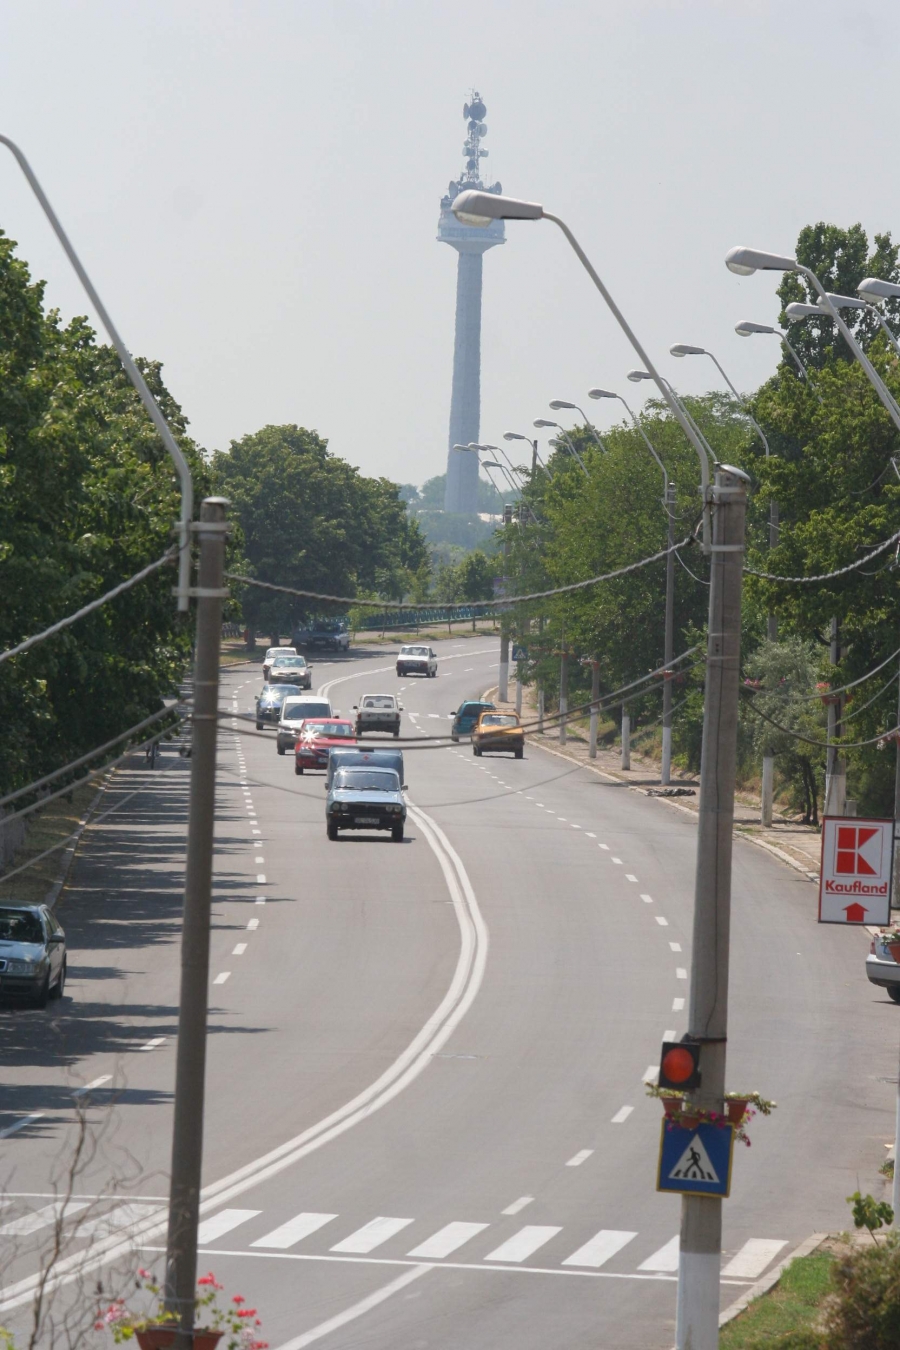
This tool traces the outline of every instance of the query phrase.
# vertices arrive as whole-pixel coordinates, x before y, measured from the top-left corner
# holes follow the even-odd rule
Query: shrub
[[[826,1345],[843,1350],[896,1350],[900,1342],[900,1239],[892,1233],[884,1243],[856,1250],[835,1262],[831,1276],[836,1290],[826,1304]]]

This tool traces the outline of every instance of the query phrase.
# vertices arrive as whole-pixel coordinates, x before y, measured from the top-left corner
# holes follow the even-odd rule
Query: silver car
[[[885,989],[891,1000],[900,1004],[900,965],[893,958],[887,946],[885,935],[879,934],[871,941],[870,952],[866,961],[866,973],[870,983]]]
[[[66,947],[64,931],[49,909],[44,904],[32,905],[0,904],[0,997],[23,997],[38,1007],[44,1008],[50,998],[60,998],[64,990],[66,975]]]
[[[332,709],[330,700],[315,696],[301,696],[283,700],[276,738],[277,753],[282,756],[289,750],[294,750],[303,722],[309,718],[330,719],[337,715]]]

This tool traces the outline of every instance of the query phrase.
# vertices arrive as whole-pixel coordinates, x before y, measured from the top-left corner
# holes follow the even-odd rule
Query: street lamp
[[[569,452],[577,461],[585,475],[589,476],[583,461],[571,439],[562,427],[556,422],[545,419],[536,419],[533,424],[536,428],[555,428],[559,431],[565,445]],[[553,440],[549,443],[553,444]]]
[[[755,333],[760,334],[777,335],[794,360],[804,378],[809,382],[809,376],[806,368],[799,356],[788,340],[785,334],[778,329],[771,326],[759,324],[751,321],[743,320],[736,325],[735,331],[739,336],[748,337]]]
[[[666,591],[664,632],[664,667],[661,784],[667,787],[671,781],[672,712],[672,665],[674,654],[674,528],[675,487],[670,484],[666,468],[636,416],[624,398],[620,394],[600,388],[594,388],[588,391],[591,399],[617,399],[622,402],[634,425],[663,474],[664,488],[663,503],[667,518]]]
[[[548,478],[552,481],[552,474],[550,470],[540,457],[538,451],[538,442],[537,438],[532,438],[524,434],[508,431],[503,434],[503,439],[507,441],[520,440],[524,441],[530,445],[532,450],[532,479],[537,466],[541,467]]]
[[[809,317],[827,318],[831,319],[835,316],[822,304],[815,305],[799,302],[791,302],[786,308],[785,312],[792,321],[797,322]],[[897,345],[890,331],[876,308],[854,298],[835,295],[831,293],[825,293],[835,311],[845,308],[872,310],[885,328],[896,351]],[[895,409],[900,411],[900,406],[890,391],[886,391]]]
[[[492,475],[488,472],[488,477],[495,492],[501,504],[501,509],[503,505],[503,495],[500,491]],[[470,445],[465,445],[457,444],[453,446],[454,451],[469,452],[477,452],[477,447]],[[488,465],[483,461],[479,461],[484,468]]]
[[[770,450],[768,442],[761,428],[752,415],[743,399],[725,372],[717,358],[706,349],[685,344],[674,344],[670,349],[670,354],[678,358],[683,358],[689,355],[706,355],[711,359],[728,386],[731,392],[758,433],[764,445],[766,457],[769,457]]]
[[[715,464],[717,460],[712,448],[684,403],[680,399],[670,382],[665,377],[659,376],[659,380],[665,384],[673,400],[680,408],[684,417],[693,429],[695,436],[703,447],[707,457],[707,464]],[[647,370],[633,369],[627,372],[626,378],[630,381],[636,383],[654,378]]]
[[[467,190],[459,195],[450,208],[460,221],[476,226],[484,226],[497,219],[537,220],[543,218],[549,220],[560,228],[648,372],[697,453],[700,464],[703,493],[704,523],[704,548],[708,549],[711,542],[709,506],[709,468],[704,446],[677,401],[673,399],[648,356],[572,232],[562,219],[545,210],[540,204],[475,190]]]
[[[585,423],[589,428],[597,443],[604,452],[607,452],[607,448],[601,438],[597,429],[590,421],[585,413],[579,406],[567,401],[557,400],[550,401],[549,405],[551,409],[556,411],[563,410],[574,410],[579,412],[584,419]]]
[[[895,352],[900,356],[900,346],[879,310],[876,306],[865,299],[828,293],[828,298],[837,309],[855,309],[873,314],[884,331]],[[869,279],[870,284],[878,279]]]

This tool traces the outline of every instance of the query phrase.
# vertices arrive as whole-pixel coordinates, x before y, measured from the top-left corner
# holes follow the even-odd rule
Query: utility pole
[[[199,539],[198,586],[190,592],[197,599],[190,795],[181,954],[181,976],[165,1289],[166,1307],[180,1316],[175,1342],[176,1350],[192,1350],[200,1191],[201,1185],[208,992],[220,648],[223,600],[229,594],[223,587],[224,554],[227,531],[225,498],[208,498],[202,503],[200,521],[191,527]]]
[[[774,799],[774,756],[763,756],[761,790],[761,824],[766,827],[772,826]],[[778,503],[774,500],[770,502],[769,527],[769,545],[770,551],[777,546],[779,535],[779,512]],[[767,617],[767,639],[772,642],[777,641],[778,631],[778,619],[776,613],[770,612]]]
[[[665,496],[667,524],[666,595],[665,603],[663,712],[661,783],[665,787],[671,783],[672,722],[672,681],[674,673],[671,667],[674,657],[674,577],[675,558],[674,551],[674,516],[676,488],[674,483],[667,481]]]
[[[843,697],[839,695],[827,704],[827,738],[829,742],[826,760],[825,815],[840,816],[845,815],[846,791],[846,766],[837,746],[832,743],[842,734],[841,718]],[[841,656],[839,621],[833,616],[830,622],[830,663],[833,668],[839,665]]]
[[[597,755],[600,687],[600,666],[596,655],[591,661],[592,678],[591,691],[591,700],[589,738],[589,755],[590,759],[596,759]]]
[[[898,889],[898,875],[900,875],[900,858],[898,858],[898,833],[900,833],[900,732],[895,739],[896,750],[894,802],[894,848],[893,905],[897,905]],[[894,1228],[900,1228],[900,1106],[900,1068],[898,1074],[894,1150],[894,1170],[892,1192],[892,1205],[894,1212]],[[897,725],[900,726],[900,687],[898,687],[898,708]]]
[[[630,758],[630,714],[627,710],[628,705],[624,701],[622,705],[621,724],[621,769],[629,772],[631,767]]]
[[[501,614],[501,636],[498,697],[501,703],[507,702],[509,693],[509,635],[510,629],[508,612]],[[508,563],[510,548],[510,531],[513,515],[513,505],[508,503],[504,505],[504,541],[503,545],[504,571],[503,582],[505,599],[508,583]]]
[[[567,738],[568,686],[569,662],[565,639],[565,630],[563,626],[562,633],[562,648],[560,656],[559,722],[559,745],[565,745]]]
[[[702,1086],[689,1094],[689,1102],[721,1113],[724,1108],[726,1055],[732,851],[739,691],[742,575],[748,478],[740,469],[719,465],[710,494],[714,510],[705,697],[699,809],[688,1036],[701,1044]],[[716,1350],[718,1343],[722,1202],[719,1197],[686,1195],[682,1197],[676,1334],[676,1350]]]

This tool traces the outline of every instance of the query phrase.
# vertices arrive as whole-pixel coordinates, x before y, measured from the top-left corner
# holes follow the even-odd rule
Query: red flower
[[[238,1305],[242,1304],[246,1301],[244,1297],[239,1295],[235,1295],[232,1299],[232,1302]]]
[[[257,1310],[255,1309],[246,1309],[242,1308],[236,1312],[236,1316],[242,1319],[255,1317]]]
[[[152,1278],[152,1272],[144,1268],[139,1268],[137,1273],[139,1277],[143,1279],[147,1279]]]

